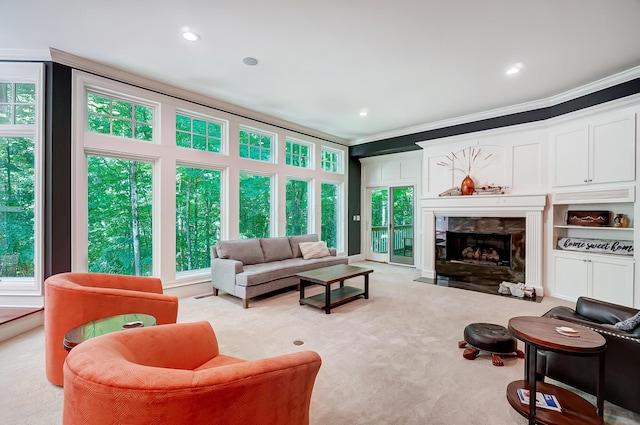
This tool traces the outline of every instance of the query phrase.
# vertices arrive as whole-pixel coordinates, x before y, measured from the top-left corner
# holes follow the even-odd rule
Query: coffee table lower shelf
[[[536,382],[536,391],[549,394],[555,395],[563,411],[559,412],[541,408],[536,408],[536,413],[535,422],[539,424],[548,425],[603,425],[603,419],[597,413],[595,406],[577,394],[569,390],[548,383],[540,382]],[[521,388],[529,389],[528,382],[521,380],[511,382],[508,386],[506,393],[508,401],[513,408],[524,417],[529,417],[529,406],[520,402],[516,389]]]
[[[337,288],[330,291],[330,308],[344,304],[364,296],[365,294],[364,290],[358,288],[347,286]],[[325,311],[326,299],[326,295],[324,291],[322,293],[312,296],[304,298],[299,300],[300,305],[309,305]]]

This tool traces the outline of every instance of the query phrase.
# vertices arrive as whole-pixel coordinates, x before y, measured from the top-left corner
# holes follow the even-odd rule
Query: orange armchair
[[[241,425],[309,425],[309,408],[313,386],[322,361],[316,352],[306,351],[251,361],[247,361],[220,354],[215,333],[208,321],[132,329],[99,336],[74,347],[67,358],[64,367],[64,396],[63,425],[89,424],[94,425],[138,424]]]
[[[46,374],[49,381],[56,385],[63,386],[63,364],[68,353],[63,346],[64,335],[71,329],[86,322],[115,315],[137,313],[153,315],[158,325],[176,322],[178,309],[178,297],[163,294],[162,283],[156,278],[94,273],[62,273],[48,277],[45,282],[45,348]]]

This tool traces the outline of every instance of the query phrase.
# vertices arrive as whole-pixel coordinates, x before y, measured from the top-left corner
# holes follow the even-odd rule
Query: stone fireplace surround
[[[436,216],[457,217],[524,217],[526,222],[526,248],[525,285],[533,287],[539,296],[544,296],[543,283],[543,213],[546,203],[546,195],[473,195],[469,196],[446,196],[435,198],[422,198],[420,202],[423,231],[423,259],[422,277],[436,281]]]

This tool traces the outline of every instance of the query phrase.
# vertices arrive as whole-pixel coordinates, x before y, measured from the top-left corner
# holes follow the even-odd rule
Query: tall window
[[[145,141],[153,141],[153,109],[150,107],[96,93],[87,92],[88,130],[95,133],[106,134]]]
[[[342,151],[337,150],[325,147],[322,147],[321,152],[321,166],[322,170],[330,172],[342,174],[343,172],[343,155]]]
[[[251,174],[242,173],[240,176],[239,199],[239,221],[240,227],[239,232],[240,238],[244,239],[249,238],[262,238],[270,236],[271,216],[271,177]]]
[[[195,118],[180,113],[176,115],[176,145],[182,147],[212,152],[220,153],[222,148],[223,123],[210,120]]]
[[[42,174],[43,165],[42,154],[43,117],[42,112],[43,65],[34,63],[0,63],[0,295],[14,296],[27,295],[41,296],[42,245],[42,201],[43,197]]]
[[[274,136],[270,134],[247,128],[241,128],[239,135],[239,147],[240,157],[267,162],[272,162],[273,154],[272,149],[274,145]]]
[[[298,141],[291,139],[286,140],[285,153],[285,161],[287,165],[289,165],[304,168],[310,168],[312,164],[311,157],[313,150],[313,146],[308,143]]]
[[[0,277],[34,277],[34,220],[35,214],[34,207],[35,203],[34,188],[35,175],[34,162],[34,139],[27,137],[0,137]]]
[[[339,185],[334,183],[321,183],[321,239],[325,241],[330,248],[338,248],[338,243],[339,208]]]
[[[88,271],[95,272],[148,276],[152,275],[152,164],[148,162],[134,161],[96,156],[89,156],[87,160],[88,190]]]
[[[309,182],[304,180],[287,179],[286,184],[286,235],[303,235],[309,233]]]
[[[217,170],[211,170],[178,166],[176,172],[176,272],[201,269],[210,267],[210,246],[214,245],[220,238],[221,214],[221,201],[220,197],[221,179],[221,172]]]

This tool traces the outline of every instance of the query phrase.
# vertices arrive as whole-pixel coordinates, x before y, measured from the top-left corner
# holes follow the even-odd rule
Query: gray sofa
[[[317,242],[319,239],[317,234],[297,236],[221,241],[211,248],[211,275],[214,295],[218,295],[219,289],[242,299],[244,308],[248,308],[250,298],[265,294],[279,289],[299,285],[299,279],[294,274],[301,272],[328,266],[348,263],[348,259],[344,257],[337,257],[335,249],[329,249],[330,255],[322,258],[304,259],[299,247],[300,242]]]

